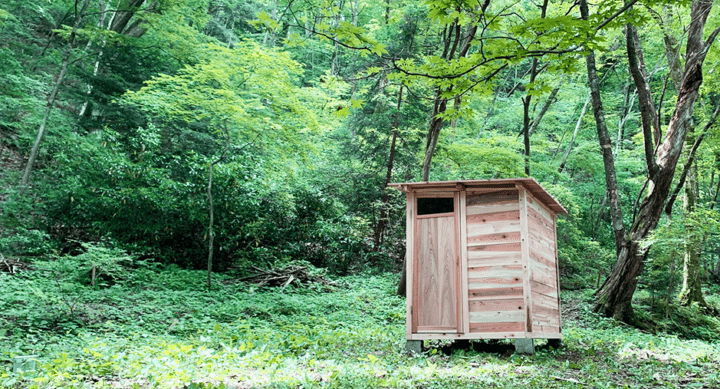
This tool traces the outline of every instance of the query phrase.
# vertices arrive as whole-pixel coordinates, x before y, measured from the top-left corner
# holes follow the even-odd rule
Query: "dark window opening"
[[[450,213],[454,212],[454,198],[417,198],[417,215],[424,215],[446,213]]]

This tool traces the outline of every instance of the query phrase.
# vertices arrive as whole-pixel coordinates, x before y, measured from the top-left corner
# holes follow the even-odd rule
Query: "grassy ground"
[[[390,276],[353,276],[338,281],[344,285],[334,289],[289,287],[284,290],[262,290],[243,284],[216,285],[210,292],[204,286],[204,273],[177,269],[155,270],[141,267],[124,275],[125,282],[91,287],[85,283],[85,274],[50,261],[36,265],[49,271],[37,270],[18,275],[0,275],[0,387],[77,388],[253,388],[382,388],[463,388],[672,388],[677,387],[720,388],[720,343],[644,333],[592,314],[583,293],[564,294],[564,347],[558,350],[542,346],[535,356],[514,355],[508,342],[474,344],[474,348],[449,352],[448,344],[433,343],[424,355],[403,355],[405,301],[393,295],[396,280]],[[11,362],[15,355],[39,354],[37,371],[13,374]]]

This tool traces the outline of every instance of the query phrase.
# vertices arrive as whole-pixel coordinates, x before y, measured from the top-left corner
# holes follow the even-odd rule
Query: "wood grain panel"
[[[531,259],[552,268],[555,268],[555,262],[554,258],[552,258],[535,250],[531,247],[529,254]]]
[[[554,309],[558,309],[558,305],[557,298],[555,298],[539,293],[533,291],[532,293],[533,303],[534,307],[538,305]]]
[[[551,252],[554,252],[554,247],[555,245],[552,239],[552,237],[542,233],[542,231],[534,230],[532,229],[528,232],[530,233],[531,243],[547,249]]]
[[[467,231],[468,237],[474,237],[478,236],[502,233],[512,233],[520,231],[520,220],[506,220],[483,222],[478,222],[467,224]]]
[[[554,258],[555,251],[553,247],[549,247],[545,244],[540,241],[533,232],[529,232],[529,241],[531,249],[544,256],[548,258]]]
[[[472,215],[467,215],[467,224],[472,224],[509,221],[519,221],[520,217],[519,210],[510,210],[512,211],[507,211],[488,213]]]
[[[557,234],[556,230],[557,226],[556,215],[553,215],[553,240],[556,244],[555,245],[555,258],[554,256],[556,267],[555,265],[556,275],[556,282],[555,286],[557,291],[560,292],[560,287],[558,259]],[[562,331],[562,315],[558,315],[559,323],[557,330],[560,332]],[[557,296],[558,305],[558,309],[560,309],[561,303],[561,297],[559,292]]]
[[[467,206],[490,204],[497,204],[502,203],[517,202],[518,198],[518,191],[515,189],[511,189],[507,190],[501,190],[488,193],[471,193],[467,195],[466,202]]]
[[[467,206],[467,215],[471,215],[487,214],[505,212],[511,211],[515,211],[519,209],[517,202],[511,202],[513,203],[497,204],[479,205]]]
[[[515,232],[503,232],[494,234],[476,235],[468,236],[467,242],[471,246],[475,245],[488,244],[496,244],[516,242],[520,242],[520,231]]]
[[[535,268],[530,270],[530,279],[537,282],[550,286],[555,284],[555,279],[554,274],[549,274],[540,269]]]
[[[528,197],[528,206],[539,213],[548,220],[553,220],[552,214],[554,214],[534,198],[530,195]]]
[[[412,334],[409,340],[449,339],[511,339],[524,338],[526,334],[525,332],[511,332],[504,331],[500,332],[484,332],[460,333],[436,333]],[[548,338],[552,337],[557,338],[562,338],[562,335],[558,334],[548,334],[538,333],[538,338]],[[508,323],[500,323],[504,325]]]
[[[519,198],[522,244],[521,246],[522,258],[521,262],[523,266],[523,287],[525,303],[524,315],[525,313],[524,321],[526,325],[525,330],[527,332],[532,332],[532,298],[529,281],[530,279],[529,256],[529,251],[530,243],[527,211],[528,207],[528,200],[529,196],[527,191],[521,186],[519,186]]]
[[[550,325],[558,325],[559,323],[558,318],[561,312],[556,308],[552,308],[544,306],[538,304],[534,304],[533,309],[534,318],[533,319],[539,322],[541,321],[552,322]],[[543,323],[539,325],[544,325]]]
[[[538,308],[535,304],[533,307],[533,313],[532,324],[534,329],[537,330],[538,327],[547,326],[559,326],[559,311],[554,309],[555,313],[546,315],[544,314],[535,313],[534,310]]]
[[[453,197],[455,193],[452,191],[444,191],[438,192],[440,191],[422,190],[417,190],[416,192],[419,196],[417,197],[430,198],[442,198]]]
[[[532,273],[534,271],[540,274],[542,274],[544,278],[548,278],[551,282],[542,282],[548,285],[555,285],[555,266],[548,266],[532,259],[530,259],[529,264]],[[531,279],[539,281],[542,279],[540,278],[531,277]]]
[[[509,332],[516,332],[525,331],[525,322],[519,322],[509,323],[470,323],[470,333],[486,333]],[[523,335],[524,333],[519,334]]]
[[[406,338],[409,339],[414,331],[414,325],[413,305],[417,299],[414,290],[415,281],[414,276],[415,242],[415,225],[414,221],[415,213],[415,196],[413,192],[407,192],[407,198],[406,221]]]
[[[528,206],[528,218],[529,222],[534,223],[538,226],[546,229],[550,231],[552,230],[553,225],[552,221],[546,218],[541,214],[534,209]]]
[[[545,295],[554,298],[558,298],[557,289],[553,286],[543,284],[534,280],[530,280],[531,291]]]
[[[521,265],[521,253],[517,252],[474,252],[474,255],[468,259],[468,267],[500,266],[514,266]]]
[[[501,298],[518,297],[523,296],[523,287],[506,287],[504,288],[492,288],[470,289],[468,290],[469,299],[480,299],[497,297]]]
[[[556,334],[560,332],[560,327],[558,326],[537,326],[537,329],[541,331],[542,333],[547,334]]]
[[[468,252],[469,258],[472,258],[473,253],[476,252],[486,251],[487,252],[520,252],[521,246],[520,242],[510,243],[490,243],[492,242],[483,245],[473,246],[468,247]]]
[[[459,293],[461,296],[461,326],[463,334],[470,332],[468,319],[469,315],[469,310],[468,293],[465,292],[468,290],[468,278],[467,274],[468,268],[468,260],[467,243],[467,229],[466,206],[466,192],[462,190],[459,194],[459,216],[460,220],[461,264],[460,269],[461,289]]]
[[[474,278],[468,279],[468,288],[472,290],[489,289],[503,288],[515,286],[521,286],[523,282],[522,277],[522,272],[517,272],[517,276],[503,277]]]
[[[474,312],[487,311],[503,311],[522,310],[524,306],[524,299],[520,298],[514,298],[510,299],[484,300],[476,300],[470,301],[469,310]]]
[[[478,278],[481,277],[496,276],[514,276],[518,274],[522,274],[521,272],[523,268],[521,264],[503,264],[492,266],[484,266],[486,263],[482,263],[477,266],[472,266],[468,267],[468,271],[473,273],[472,277]]]
[[[523,321],[525,318],[525,314],[524,310],[518,310],[516,309],[511,311],[492,311],[470,312],[470,324],[475,323],[502,323]]]
[[[418,332],[423,327],[457,329],[457,302],[455,265],[456,257],[454,217],[446,217],[417,220],[418,232],[418,269],[417,273],[418,293]]]

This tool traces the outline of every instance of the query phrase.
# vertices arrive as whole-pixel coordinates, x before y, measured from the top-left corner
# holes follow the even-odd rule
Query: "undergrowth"
[[[590,313],[590,300],[581,292],[565,293],[564,348],[539,347],[536,356],[523,356],[478,346],[443,354],[440,344],[433,344],[423,355],[402,354],[405,340],[405,301],[394,295],[396,280],[392,275],[362,275],[342,278],[343,286],[330,290],[315,288],[260,289],[243,283],[222,285],[225,275],[218,275],[211,291],[204,286],[205,273],[177,268],[154,269],[150,264],[134,264],[126,273],[107,278],[92,288],[87,281],[87,264],[51,261],[34,263],[39,269],[12,276],[0,273],[0,361],[0,386],[10,388],[317,388],[453,388],[457,387],[518,388],[584,387],[605,388],[717,387],[720,383],[720,342],[646,333]],[[15,356],[37,354],[37,370],[13,373],[11,363]]]

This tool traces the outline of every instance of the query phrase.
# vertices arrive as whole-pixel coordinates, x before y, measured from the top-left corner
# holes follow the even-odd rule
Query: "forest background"
[[[668,315],[669,307],[690,306],[701,316],[717,314],[704,296],[720,289],[720,244],[716,206],[720,189],[718,49],[714,42],[720,17],[712,1],[576,1],[440,1],[342,0],[338,1],[136,0],[5,0],[0,7],[0,252],[0,261],[54,259],[82,265],[112,282],[136,263],[206,270],[208,287],[213,273],[248,275],[256,268],[273,268],[300,261],[338,275],[399,273],[404,263],[405,197],[387,187],[389,182],[534,177],[570,211],[558,221],[559,261],[564,290],[599,289],[592,310],[645,328],[655,325],[648,313],[632,311],[632,296],[641,292]]]

